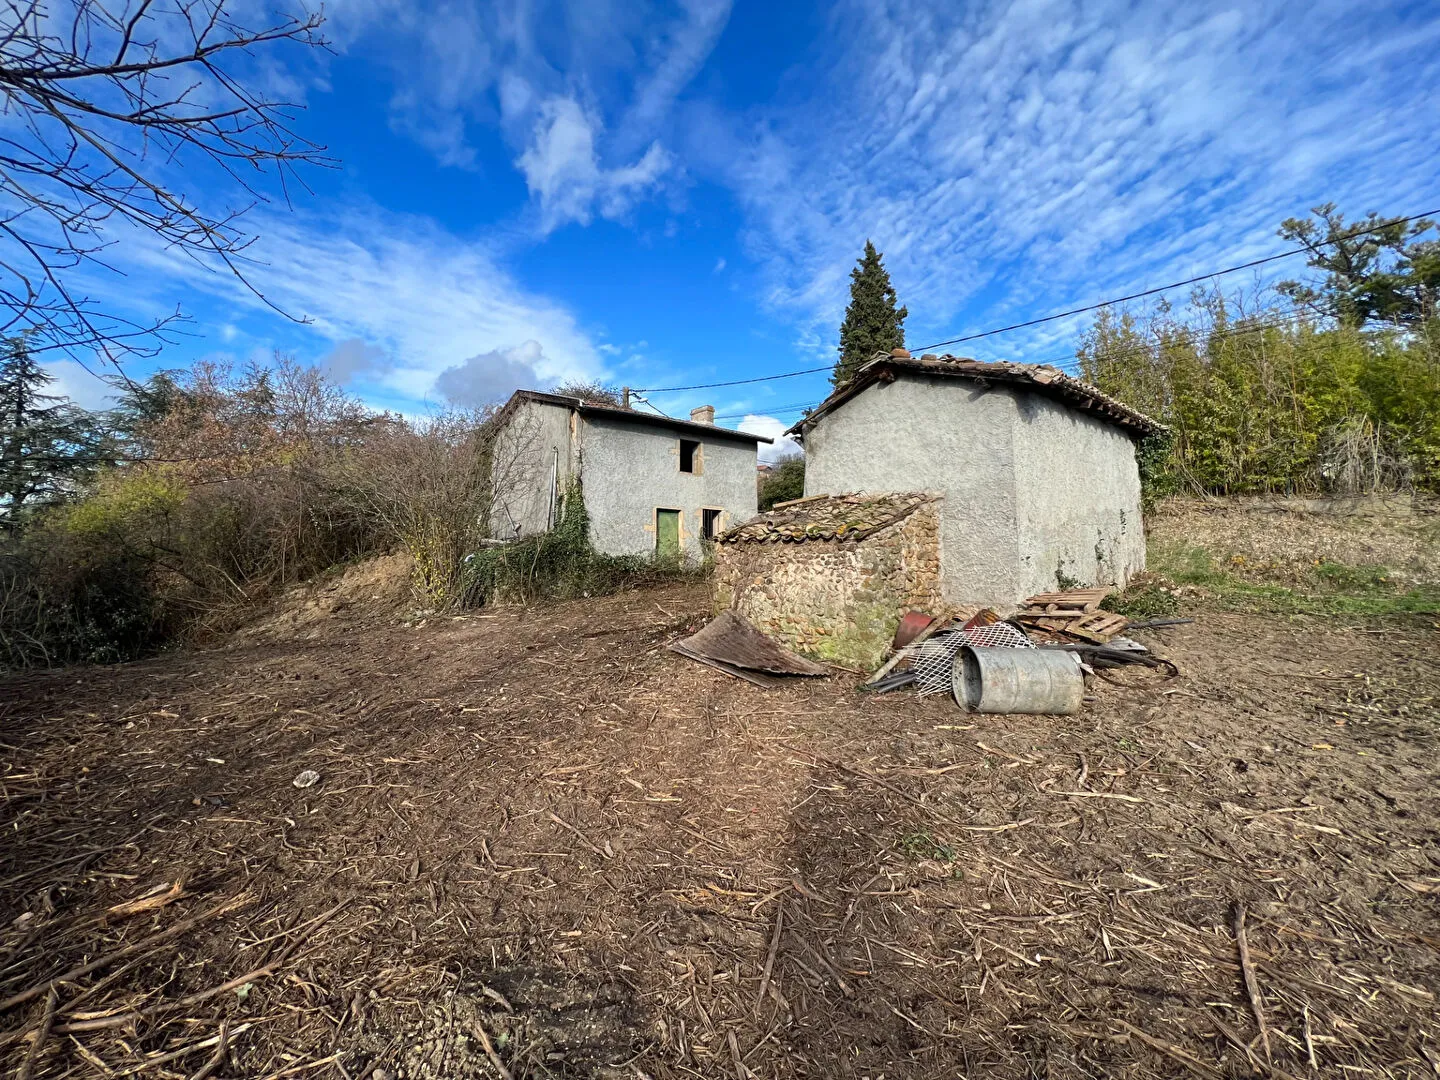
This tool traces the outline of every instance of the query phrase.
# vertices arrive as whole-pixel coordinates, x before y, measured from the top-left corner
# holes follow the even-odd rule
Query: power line
[[[658,415],[667,419],[676,419],[658,409],[655,405],[646,399],[640,396],[639,392],[631,390],[630,396],[633,400],[638,401],[646,406]]]
[[[1176,335],[1198,335],[1202,337],[1201,346],[1234,336],[1261,332],[1283,326],[1310,313],[1297,307],[1286,313],[1272,318],[1240,321],[1225,329],[1173,323],[1168,329]],[[1110,349],[1096,355],[1095,360],[1104,363],[1141,354],[1157,353],[1166,343],[1158,340],[1140,342],[1124,348]],[[741,418],[752,415],[763,415],[777,417],[814,408],[823,402],[807,402],[767,408],[759,407],[763,412],[751,411],[744,413],[716,415],[715,420]],[[1078,352],[1036,363],[1042,365],[1073,363],[1078,359]],[[1334,315],[1327,311],[1320,314]]]
[[[1042,324],[1142,298],[1298,255],[1312,252],[1307,246],[1293,249],[1168,284],[1039,318],[919,347],[918,351],[922,353],[930,349],[972,341]],[[734,381],[678,387],[648,389],[643,392],[673,392],[713,388],[762,382],[833,370],[831,366]],[[1344,233],[1319,242],[1323,246],[1440,214],[1438,209],[1389,220],[1373,226]]]
[[[1303,246],[1176,282],[1078,308],[995,329],[944,341],[921,347],[920,351],[971,341],[1023,328],[1039,325],[1113,305],[1127,302],[1255,267],[1279,260],[1311,252],[1311,248]],[[1372,227],[1356,230],[1320,242],[1327,245],[1439,214],[1440,208],[1430,211],[1388,221]]]
[[[730,419],[741,418],[751,415],[774,415],[790,411],[811,407],[815,402],[808,402],[804,403],[790,403],[778,406],[759,406],[746,412],[731,414],[716,415],[715,419]]]
[[[1286,313],[1268,319],[1242,320],[1225,329],[1173,323],[1170,328],[1175,334],[1203,335],[1205,343],[1242,334],[1251,333],[1277,328],[1308,314],[1297,307]],[[1110,350],[1097,354],[1097,359],[1105,361],[1162,349],[1164,343],[1158,339],[1153,342],[1141,342],[1122,349]],[[1063,356],[1037,362],[1038,366],[1074,363],[1079,359],[1079,349]],[[1331,315],[1335,313],[1326,311],[1318,314]]]
[[[632,389],[632,394],[640,393],[671,392],[687,391],[740,385],[768,381],[833,370],[833,365],[775,375],[707,384],[661,388],[641,388],[639,391]]]
[[[1202,339],[1198,344],[1202,347],[1214,342],[1235,336],[1261,332],[1282,326],[1297,318],[1302,318],[1306,313],[1297,308],[1283,315],[1270,319],[1240,322],[1225,329],[1221,329],[1175,324],[1171,328],[1176,335],[1199,335]],[[1096,355],[1095,359],[1102,364],[1137,355],[1158,353],[1166,345],[1162,340],[1140,342],[1124,348],[1107,350]],[[780,416],[790,411],[799,411],[817,406],[822,402],[768,410],[766,414]],[[1077,352],[1037,363],[1045,365],[1077,361]]]

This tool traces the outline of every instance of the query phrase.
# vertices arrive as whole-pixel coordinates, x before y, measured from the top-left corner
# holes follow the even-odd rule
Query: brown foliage
[[[204,363],[174,380],[177,389],[157,415],[134,424],[127,462],[99,478],[83,497],[36,522],[0,575],[0,661],[16,665],[127,658],[180,630],[224,629],[285,587],[341,562],[402,547],[414,558],[416,587],[433,607],[458,604],[465,558],[486,534],[494,483],[507,480],[506,463],[496,463],[491,417],[487,412],[449,412],[416,421],[371,412],[315,370],[278,355],[271,367],[249,366],[239,372]]]

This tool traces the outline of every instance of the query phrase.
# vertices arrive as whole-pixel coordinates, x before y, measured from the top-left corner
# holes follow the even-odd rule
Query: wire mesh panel
[[[909,646],[910,669],[915,672],[915,684],[921,696],[949,692],[952,684],[952,672],[957,654],[962,647],[969,645],[994,647],[1027,648],[1035,647],[1023,633],[1007,623],[1002,622],[980,627],[938,632],[926,641]]]

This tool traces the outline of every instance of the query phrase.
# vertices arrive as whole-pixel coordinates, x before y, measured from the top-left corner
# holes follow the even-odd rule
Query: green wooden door
[[[656,513],[656,555],[661,558],[677,558],[681,555],[680,536],[680,510],[658,509]]]

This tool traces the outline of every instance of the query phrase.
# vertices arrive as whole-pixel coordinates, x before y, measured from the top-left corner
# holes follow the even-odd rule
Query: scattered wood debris
[[[1100,604],[1113,590],[1109,588],[1084,588],[1036,595],[1028,598],[1022,611],[1016,615],[1016,620],[1028,626],[1064,635],[1095,644],[1104,644],[1127,629],[1129,621],[1125,616],[1100,610]]]
[[[411,1080],[544,1077],[996,1077],[1349,1077],[1384,1080],[1433,1075],[1440,950],[1435,914],[1435,631],[1421,620],[1359,634],[1352,619],[1307,621],[1215,611],[1167,636],[1185,688],[1142,666],[1089,686],[1085,722],[1037,716],[961,718],[950,701],[857,695],[852,680],[793,679],[764,696],[664,648],[710,612],[703,587],[680,585],[416,627],[335,620],[301,641],[246,640],[231,648],[169,653],[140,663],[15,675],[0,687],[0,1074],[87,1077]],[[106,910],[183,879],[188,896],[130,918],[105,921]],[[1245,943],[1270,1046],[1267,1061],[1232,924],[1232,903],[1246,904]],[[311,789],[290,786],[302,763],[325,776]]]

